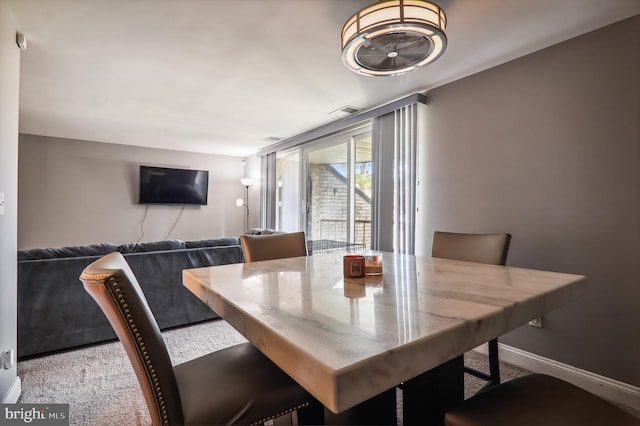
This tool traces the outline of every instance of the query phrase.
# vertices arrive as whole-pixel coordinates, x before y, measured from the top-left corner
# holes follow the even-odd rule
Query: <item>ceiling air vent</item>
[[[344,106],[343,108],[339,109],[341,111],[348,114],[353,114],[360,111],[360,109],[354,107],[348,106]]]
[[[349,115],[354,114],[361,111],[361,109],[347,105],[330,112],[329,115],[334,114]]]
[[[269,143],[276,143],[281,141],[285,139],[284,138],[271,136],[268,136],[262,139],[262,140]]]

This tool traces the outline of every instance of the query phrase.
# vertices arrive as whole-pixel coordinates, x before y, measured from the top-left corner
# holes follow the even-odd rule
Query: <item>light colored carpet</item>
[[[114,342],[18,362],[18,374],[22,381],[22,392],[18,403],[70,403],[70,425],[93,426],[142,426],[150,425],[150,418],[139,386],[132,368],[120,343]],[[247,341],[224,320],[217,320],[168,331],[162,333],[174,365],[238,343]],[[487,371],[487,356],[474,352],[470,352],[465,355],[465,364]],[[501,363],[501,377],[505,381],[531,372],[505,363]],[[485,382],[465,374],[465,393],[467,397],[479,389]],[[401,411],[398,422],[402,424]]]
[[[18,362],[18,374],[22,381],[22,392],[18,403],[70,403],[70,425],[108,426],[121,425],[151,425],[150,417],[134,372],[120,343],[114,342]],[[163,335],[173,364],[177,364],[247,340],[224,321],[218,320],[163,332]]]

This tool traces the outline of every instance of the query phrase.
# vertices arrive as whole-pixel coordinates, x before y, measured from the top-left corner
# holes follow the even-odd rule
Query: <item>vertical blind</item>
[[[417,139],[417,105],[413,104],[394,111],[394,156],[393,160],[394,204],[393,223],[394,251],[400,253],[415,254],[416,184],[416,161]]]

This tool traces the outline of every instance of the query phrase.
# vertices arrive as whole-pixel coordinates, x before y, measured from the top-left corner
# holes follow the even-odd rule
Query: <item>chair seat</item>
[[[222,424],[248,424],[262,422],[306,406],[311,397],[299,385],[283,372],[250,343],[242,343],[175,366],[174,370],[182,404],[185,425]]]
[[[603,399],[567,382],[548,375],[533,374],[509,381],[473,396],[445,415],[445,426],[542,426],[601,426],[605,425],[628,426],[640,426],[640,420]]]

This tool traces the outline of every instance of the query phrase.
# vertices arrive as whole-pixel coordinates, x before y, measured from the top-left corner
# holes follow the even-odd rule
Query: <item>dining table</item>
[[[395,424],[400,410],[404,424],[442,424],[445,411],[464,399],[463,353],[581,297],[586,291],[586,278],[581,275],[385,252],[382,256],[382,274],[355,278],[344,278],[343,253],[336,253],[189,269],[183,270],[183,284],[305,389],[325,407],[326,423]],[[396,405],[399,393],[401,402],[399,410]]]

